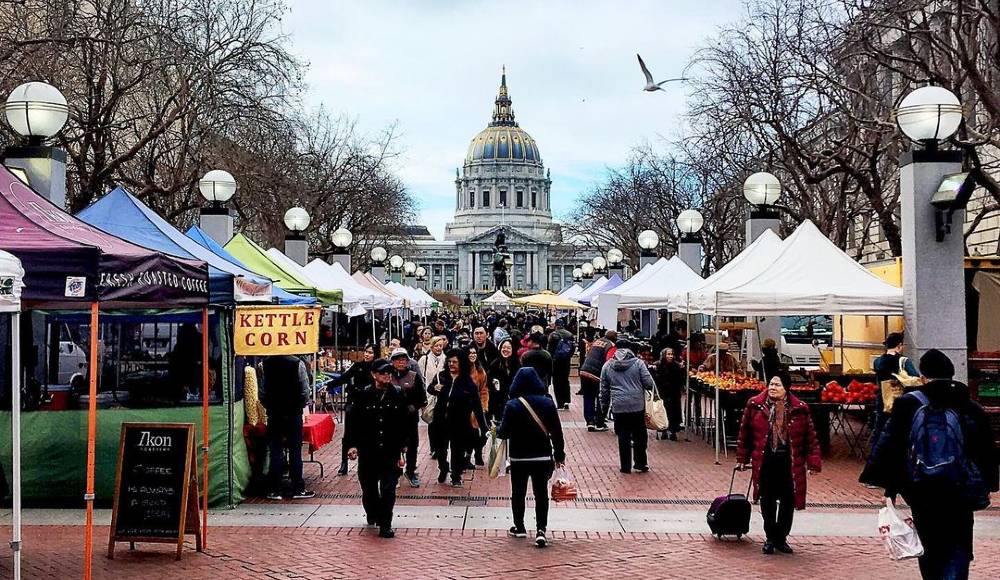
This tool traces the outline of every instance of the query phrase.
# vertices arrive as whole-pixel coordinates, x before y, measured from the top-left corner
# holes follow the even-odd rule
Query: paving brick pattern
[[[890,562],[877,540],[849,538],[791,538],[797,554],[764,556],[759,551],[760,537],[722,542],[708,536],[687,534],[554,533],[551,547],[541,551],[527,541],[504,538],[501,531],[403,529],[393,541],[380,540],[369,529],[343,528],[256,528],[214,528],[207,551],[200,555],[189,549],[177,563],[169,546],[150,544],[130,553],[124,543],[113,561],[103,556],[107,527],[96,532],[95,579],[121,578],[207,580],[238,579],[354,579],[385,578],[415,580],[426,578],[583,579],[610,577],[637,579],[716,579],[785,578],[840,579],[846,578],[917,579],[916,561]],[[27,527],[24,575],[26,579],[80,578],[81,569],[82,528]],[[979,542],[972,578],[1000,578],[1000,542]],[[10,578],[9,558],[0,562],[0,577]]]

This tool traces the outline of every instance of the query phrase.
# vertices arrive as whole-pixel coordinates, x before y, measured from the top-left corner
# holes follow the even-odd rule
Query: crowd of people
[[[489,311],[461,316],[438,315],[422,324],[415,320],[402,325],[402,333],[390,340],[388,349],[366,345],[363,360],[354,363],[331,387],[344,386],[347,400],[340,475],[349,473],[348,460],[356,459],[365,512],[382,537],[393,537],[392,512],[400,474],[414,488],[422,486],[418,475],[419,421],[426,421],[431,457],[438,466],[438,484],[462,487],[464,473],[484,464],[483,450],[490,428],[508,442],[513,520],[510,537],[526,538],[525,499],[530,483],[535,499],[536,545],[547,545],[548,485],[554,470],[564,464],[566,455],[559,411],[569,408],[572,396],[569,378],[573,357],[579,357],[580,394],[588,433],[604,432],[613,418],[622,473],[648,473],[646,401],[655,392],[664,402],[668,422],[662,438],[674,441],[683,427],[682,402],[687,369],[727,369],[732,359],[724,343],[709,356],[703,335],[688,332],[684,320],[661,325],[652,340],[639,342],[618,331],[579,327],[574,317],[557,318]],[[989,492],[998,490],[997,452],[982,408],[970,399],[967,385],[955,381],[952,361],[934,349],[922,355],[918,368],[903,355],[903,335],[893,334],[886,338],[886,353],[874,363],[878,377],[908,377],[914,381],[889,412],[878,398],[872,452],[860,482],[885,489],[886,498],[905,497],[925,550],[919,565],[924,578],[965,578],[971,561],[973,512],[989,504]],[[790,377],[781,364],[773,342],[764,342],[762,358],[753,365],[768,387],[748,401],[740,422],[735,467],[752,471],[753,500],[759,503],[766,538],[763,553],[794,553],[788,542],[794,511],[806,506],[807,475],[822,470],[820,447],[809,406],[790,392]],[[291,452],[301,445],[301,416],[295,417],[307,399],[308,370],[294,357],[269,357],[264,363],[265,380],[298,385],[285,400],[262,396],[275,433],[270,450],[272,457],[289,454],[293,498],[312,497],[302,482],[300,453]],[[935,473],[914,476],[927,466],[916,462],[920,433],[929,432],[934,440],[949,441],[949,430],[960,433],[949,458],[957,474],[943,479]],[[280,460],[271,464],[271,497],[282,497],[278,486],[284,465]],[[928,457],[941,451],[929,446]]]

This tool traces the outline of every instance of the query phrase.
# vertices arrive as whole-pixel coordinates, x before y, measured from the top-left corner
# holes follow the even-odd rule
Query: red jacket
[[[790,404],[788,433],[789,443],[792,459],[792,471],[795,500],[795,509],[804,509],[806,504],[807,469],[817,472],[821,470],[821,451],[808,405],[789,393]],[[759,475],[769,431],[769,412],[767,404],[767,392],[765,391],[748,401],[741,421],[736,455],[738,463],[751,464],[754,489],[753,498],[756,502],[760,497]]]

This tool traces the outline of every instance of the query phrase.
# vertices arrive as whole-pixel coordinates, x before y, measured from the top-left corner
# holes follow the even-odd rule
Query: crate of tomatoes
[[[845,389],[841,384],[836,381],[831,381],[826,384],[822,391],[820,398],[821,402],[837,403],[844,404],[869,404],[874,403],[879,391],[878,387],[875,383],[869,382],[861,382],[857,380],[852,380]]]

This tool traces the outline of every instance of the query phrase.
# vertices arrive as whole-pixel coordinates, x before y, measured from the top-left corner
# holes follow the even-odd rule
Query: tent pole
[[[98,319],[99,307],[96,301],[91,304],[90,319],[90,337],[88,370],[89,374],[88,431],[86,481],[86,489],[84,498],[86,505],[84,571],[84,580],[92,579],[94,497],[95,471],[97,404],[98,350]]]
[[[715,464],[720,466],[720,388],[716,385],[715,392],[715,410],[714,425],[715,447]],[[715,317],[716,342],[715,363],[716,368],[715,371],[717,379],[721,376],[720,369],[720,327],[717,313]]]
[[[11,351],[12,381],[11,385],[12,405],[12,509],[13,525],[11,546],[13,551],[13,580],[20,580],[21,576],[21,429],[20,425],[21,413],[21,404],[20,391],[21,387],[20,338],[20,312],[13,312],[11,319]]]
[[[208,459],[209,445],[209,398],[210,394],[209,367],[209,320],[208,307],[204,306],[202,310],[202,417],[202,467],[203,471],[202,528],[202,543],[203,549],[207,547],[208,511],[209,485]]]
[[[692,334],[690,308],[689,301],[690,299],[688,294],[686,317],[688,328],[687,344],[685,350],[686,354],[685,375],[685,386],[686,392],[684,425],[685,423],[685,442],[690,441],[691,405],[691,389],[690,384],[691,362],[691,354]]]

